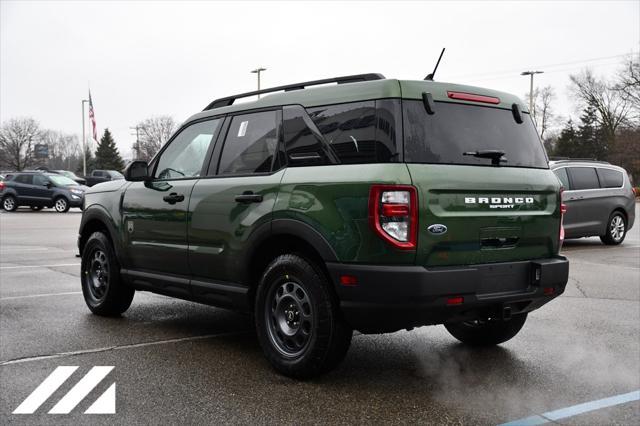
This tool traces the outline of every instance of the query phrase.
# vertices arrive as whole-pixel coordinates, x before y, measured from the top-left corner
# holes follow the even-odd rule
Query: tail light
[[[407,185],[373,185],[370,190],[369,201],[369,221],[372,228],[380,237],[398,249],[415,250],[417,243],[417,212],[418,208],[416,187]]]
[[[564,190],[563,186],[562,188],[561,186],[560,191],[559,200],[560,204],[561,220],[560,224],[559,241],[559,249],[561,248],[565,238],[565,231],[563,225],[563,217],[567,210],[567,206],[562,202],[562,197]]]
[[[0,191],[4,190],[5,188],[5,183],[2,181],[0,181]]]

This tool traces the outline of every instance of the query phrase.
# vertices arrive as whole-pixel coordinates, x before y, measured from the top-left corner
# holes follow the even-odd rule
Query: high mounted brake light
[[[486,103],[493,104],[500,104],[500,99],[496,97],[493,97],[481,95],[462,92],[458,92],[448,91],[447,94],[450,99],[461,100],[476,102]]]
[[[416,187],[408,185],[371,185],[369,200],[369,223],[376,234],[396,248],[406,250],[415,250],[417,242],[417,216],[418,204]]]

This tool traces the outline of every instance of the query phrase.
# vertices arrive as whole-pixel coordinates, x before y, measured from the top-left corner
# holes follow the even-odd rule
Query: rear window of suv
[[[468,156],[465,152],[485,150],[500,150],[505,152],[506,161],[501,163],[502,167],[548,168],[547,158],[532,121],[527,114],[523,114],[524,121],[520,124],[516,123],[511,110],[445,102],[436,102],[434,115],[427,114],[422,101],[412,100],[403,100],[405,148],[405,161],[409,163],[451,164],[491,166],[491,159]]]

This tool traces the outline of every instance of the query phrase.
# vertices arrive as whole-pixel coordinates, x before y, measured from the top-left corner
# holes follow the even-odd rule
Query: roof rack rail
[[[595,159],[593,158],[580,158],[560,157],[550,157],[550,161],[559,162],[569,162],[573,161],[590,162],[606,164],[610,164],[609,162]]]
[[[281,91],[289,91],[305,89],[306,87],[330,83],[342,84],[355,82],[379,80],[386,78],[381,74],[377,73],[368,73],[324,79],[298,83],[249,92],[227,97],[217,99],[211,102],[204,110],[204,111],[216,108],[232,105],[236,99],[238,99],[263,94]]]

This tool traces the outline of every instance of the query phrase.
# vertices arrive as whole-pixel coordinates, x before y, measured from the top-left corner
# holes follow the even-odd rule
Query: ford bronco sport
[[[397,81],[374,73],[283,86],[215,100],[199,113],[188,119],[149,164],[137,160],[126,167],[125,180],[106,182],[87,191],[78,242],[82,260],[81,286],[89,309],[97,315],[119,315],[129,308],[136,289],[253,313],[258,337],[267,359],[280,373],[299,378],[312,377],[334,368],[346,355],[354,329],[364,333],[381,333],[440,323],[456,338],[469,345],[495,345],[513,338],[523,326],[528,314],[563,293],[568,279],[568,260],[558,255],[562,240],[561,185],[553,173],[525,105],[513,95],[480,88],[428,81]],[[234,100],[259,94],[272,94],[247,103],[236,104]]]

